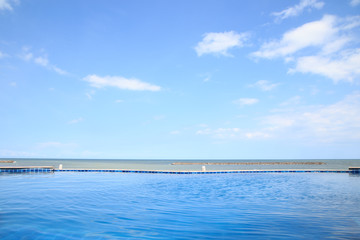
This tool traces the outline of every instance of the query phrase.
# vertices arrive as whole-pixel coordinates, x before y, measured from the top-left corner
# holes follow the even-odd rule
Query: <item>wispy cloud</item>
[[[38,56],[34,56],[34,54],[29,50],[31,49],[27,47],[23,47],[22,54],[21,52],[20,58],[24,60],[25,61],[32,62],[40,66],[44,67],[61,75],[65,75],[68,73],[64,70],[63,70],[52,64],[51,64],[46,55]]]
[[[22,151],[13,150],[5,149],[0,149],[0,157],[39,157],[39,154],[36,154],[32,152]]]
[[[210,81],[211,77],[209,75],[207,78],[206,76],[203,80],[203,82],[207,82]]]
[[[12,11],[13,9],[13,5],[15,5],[19,4],[19,0],[0,0],[0,10],[7,10]]]
[[[204,34],[204,36],[201,42],[199,42],[195,48],[195,50],[198,56],[201,56],[205,54],[211,54],[227,56],[232,56],[228,51],[233,48],[238,47],[242,47],[250,34],[246,33],[237,33],[234,31],[230,31],[228,32],[223,32],[217,33],[213,32]]]
[[[89,98],[87,99],[92,100],[93,96],[96,92],[97,91],[91,90],[89,91],[88,91],[84,94]]]
[[[202,135],[217,139],[232,140],[259,139],[267,140],[265,139],[295,140],[299,143],[307,144],[312,142],[325,143],[339,143],[360,141],[360,92],[355,92],[348,95],[343,99],[330,105],[303,105],[298,102],[298,96],[287,102],[291,105],[290,109],[288,104],[282,104],[279,109],[276,109],[275,113],[266,115],[260,118],[254,119],[255,127],[251,128],[238,127],[226,128],[202,128],[196,131],[196,135]],[[296,104],[289,103],[294,100]]]
[[[48,57],[36,57],[38,58],[34,58],[34,62],[37,64],[45,67],[48,66],[49,62],[47,58]]]
[[[82,122],[84,119],[82,117],[78,117],[80,118],[74,119],[69,121],[68,124],[76,124]]]
[[[244,134],[240,131],[240,128],[219,128],[215,129],[207,128],[206,129],[202,129],[197,131],[196,134],[199,135],[209,135],[214,138],[225,139],[233,138],[237,138]]]
[[[298,106],[297,108],[289,109],[283,109],[283,111],[279,113],[267,116],[263,118],[263,124],[268,127],[264,128],[272,135],[278,138],[295,138],[321,142],[340,142],[360,139],[360,92],[356,92],[347,96],[342,100],[333,104],[328,105],[310,106]]]
[[[179,135],[181,132],[177,130],[173,130],[175,131],[171,131],[170,134],[173,135]]]
[[[82,79],[83,80],[90,83],[90,86],[97,88],[111,87],[115,87],[121,89],[127,90],[142,91],[160,91],[161,87],[159,86],[144,82],[140,80],[133,78],[126,78],[119,76],[105,76],[103,77],[95,75],[89,75]]]
[[[259,102],[259,100],[255,98],[242,98],[238,99],[232,102],[235,104],[239,106],[242,106],[251,105],[255,104]]]
[[[207,74],[203,74],[199,75],[203,78],[203,82],[209,82],[211,80],[212,76],[212,74],[210,73],[205,73]]]
[[[281,84],[279,83],[271,83],[270,81],[264,80],[260,80],[255,83],[250,85],[250,87],[254,87],[258,88],[263,91],[270,91],[274,89]]]
[[[266,139],[271,137],[271,135],[269,133],[261,131],[256,131],[252,132],[249,132],[245,133],[246,138],[251,139]]]
[[[154,117],[153,115],[153,120],[160,121],[158,120],[163,120],[165,117],[165,115],[155,115]]]
[[[0,51],[0,59],[5,57],[8,56],[4,53]],[[2,0],[0,0],[0,1],[1,1]]]
[[[207,128],[208,126],[208,124],[202,123],[198,125],[199,127],[203,128]]]
[[[306,9],[310,10],[313,9],[321,9],[324,5],[325,3],[321,1],[315,0],[301,0],[297,5],[290,7],[282,11],[272,13],[272,15],[276,17],[276,21],[280,21],[290,17],[298,16],[299,15]]]
[[[77,146],[77,144],[73,143],[65,143],[54,141],[48,141],[50,142],[46,142],[38,143],[37,146],[39,148],[45,149],[46,148],[63,148],[67,149],[68,148],[72,148]]]
[[[307,23],[299,27],[284,33],[280,40],[271,41],[263,44],[260,49],[252,54],[253,57],[272,59],[276,58],[293,59],[290,63],[296,65],[290,69],[289,73],[299,72],[306,73],[310,73],[322,75],[331,79],[335,82],[342,80],[351,82],[355,78],[360,76],[359,71],[360,67],[360,50],[356,48],[349,48],[350,44],[357,41],[357,39],[353,31],[360,26],[360,16],[354,16],[345,18],[341,18],[331,15],[325,15],[322,19]],[[301,51],[312,47],[315,51],[315,55],[306,55],[309,51]]]
[[[207,135],[215,139],[230,140],[234,140],[255,139],[266,139],[271,137],[268,133],[259,131],[248,131],[244,129],[238,128],[234,127],[236,128],[221,128],[213,129],[209,128],[198,130],[195,135]]]
[[[300,104],[301,100],[301,97],[299,96],[295,96],[281,103],[280,106],[292,106]]]
[[[360,4],[360,0],[351,0],[350,5],[354,7],[359,5]]]

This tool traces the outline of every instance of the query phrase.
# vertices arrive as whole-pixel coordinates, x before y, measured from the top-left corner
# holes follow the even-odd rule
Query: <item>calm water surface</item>
[[[17,161],[14,163],[0,163],[0,167],[3,166],[53,166],[58,168],[59,164],[62,164],[64,169],[121,169],[144,170],[149,170],[190,171],[201,171],[201,165],[172,165],[172,163],[179,162],[238,162],[316,162],[322,162],[325,164],[319,165],[286,165],[288,164],[280,165],[207,165],[206,170],[241,170],[284,169],[326,169],[347,170],[349,166],[356,167],[360,167],[360,159],[351,159],[321,160],[317,159],[313,160],[280,160],[274,159],[268,160],[264,159],[260,160],[149,160],[129,160],[107,159],[9,159]],[[1,160],[9,160],[7,159],[0,159]]]
[[[263,239],[360,239],[360,175],[320,173],[274,174],[234,174],[212,175],[183,175],[99,173],[51,173],[47,174],[0,174],[0,239],[217,239],[238,239],[242,238]]]

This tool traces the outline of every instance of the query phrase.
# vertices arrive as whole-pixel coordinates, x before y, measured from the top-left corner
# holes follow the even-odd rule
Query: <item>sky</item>
[[[360,158],[360,0],[253,0],[249,1],[227,0],[143,0],[121,1],[66,0],[60,1],[36,0],[0,0],[0,158],[104,158],[127,159],[293,159]]]

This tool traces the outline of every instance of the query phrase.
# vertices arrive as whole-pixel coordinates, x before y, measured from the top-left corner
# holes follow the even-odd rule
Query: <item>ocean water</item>
[[[310,162],[322,162],[322,165],[297,164],[256,165],[206,165],[206,169],[211,171],[218,170],[253,170],[276,169],[318,169],[341,170],[348,170],[349,166],[356,167],[360,167],[360,159],[330,159],[300,160],[302,159],[294,160],[280,160],[274,159],[266,160],[180,160],[136,160],[102,159],[0,159],[1,160],[10,160],[17,161],[14,163],[0,163],[0,167],[3,166],[54,166],[56,169],[61,163],[64,169],[118,169],[141,170],[156,170],[179,171],[200,171],[202,166],[201,164],[197,165],[172,165],[172,163],[182,162],[189,163],[193,162],[200,163],[212,163],[225,162],[229,163],[260,162]]]
[[[53,173],[25,174],[0,173],[0,239],[250,239],[360,239],[360,175],[339,173],[289,173],[197,175],[139,174],[57,172]]]

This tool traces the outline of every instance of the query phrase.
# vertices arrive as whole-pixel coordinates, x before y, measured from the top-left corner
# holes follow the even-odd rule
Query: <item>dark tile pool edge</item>
[[[237,174],[246,173],[349,173],[360,174],[360,170],[245,170],[211,171],[177,171],[155,170],[133,170],[111,169],[65,169],[43,168],[39,167],[39,168],[33,167],[35,168],[0,168],[0,173],[4,172],[7,173],[21,173],[44,172],[100,172],[133,173],[158,174],[234,174],[239,173]]]
[[[176,171],[154,170],[130,170],[108,169],[103,170],[97,169],[64,169],[60,170],[55,168],[54,172],[107,172],[130,173],[135,173],[158,174],[218,174],[251,173],[360,173],[359,171],[347,170],[243,170],[223,171]]]

